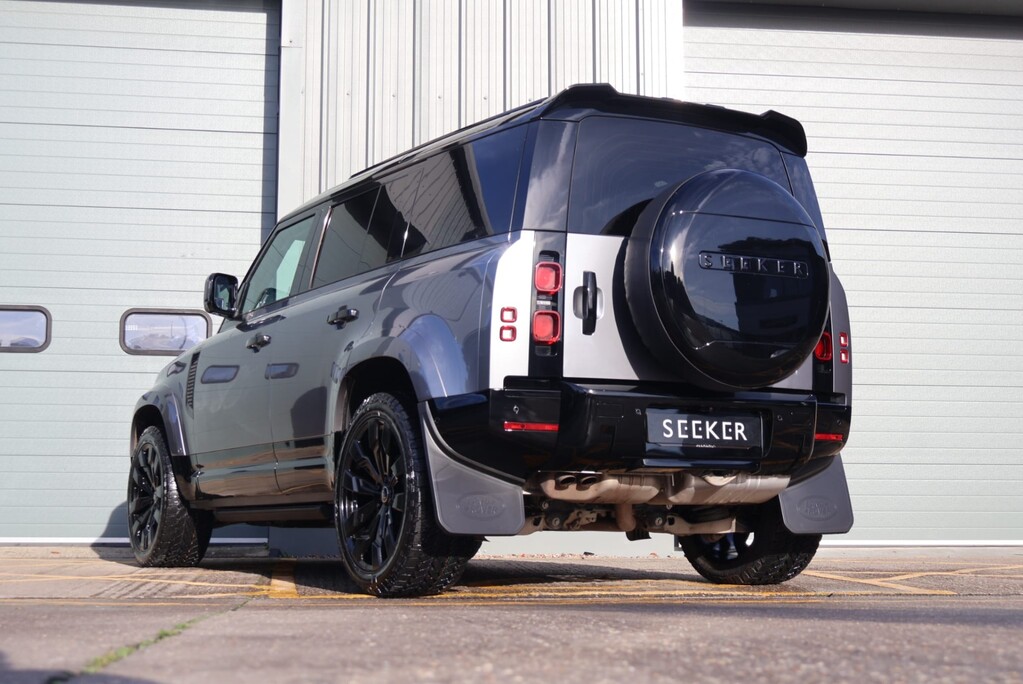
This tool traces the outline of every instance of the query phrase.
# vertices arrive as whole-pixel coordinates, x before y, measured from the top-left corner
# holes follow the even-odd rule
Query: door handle
[[[583,276],[583,324],[582,331],[584,335],[592,335],[595,331],[598,305],[597,302],[597,296],[598,290],[595,272],[584,271]]]
[[[261,333],[253,336],[246,344],[246,348],[251,349],[256,352],[267,345],[271,342],[271,336]]]
[[[346,323],[356,320],[359,315],[359,310],[346,306],[342,306],[326,320],[329,325],[337,325],[339,329],[343,328]]]

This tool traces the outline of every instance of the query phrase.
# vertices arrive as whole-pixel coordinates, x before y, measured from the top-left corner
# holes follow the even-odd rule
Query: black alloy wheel
[[[750,531],[715,535],[696,535],[679,537],[679,543],[687,559],[702,576],[714,583],[748,585],[779,584],[795,577],[803,571],[813,559],[822,535],[795,535],[783,525],[777,498],[755,509],[755,515],[742,516],[743,527]]]
[[[212,530],[212,522],[207,513],[191,511],[179,494],[164,436],[158,427],[151,426],[141,434],[132,454],[127,495],[129,537],[132,550],[140,565],[167,567],[195,566],[201,560],[208,545]]]
[[[344,438],[335,479],[335,520],[343,564],[352,578],[364,591],[382,597],[418,596],[438,593],[455,582],[481,543],[476,538],[451,536],[441,529],[435,519],[427,478],[427,468],[418,430],[402,402],[391,394],[379,393],[366,399],[356,413]]]

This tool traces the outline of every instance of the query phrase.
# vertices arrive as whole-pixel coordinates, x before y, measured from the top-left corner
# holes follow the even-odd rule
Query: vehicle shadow
[[[472,559],[461,579],[453,587],[497,587],[519,585],[545,585],[559,583],[585,583],[639,580],[705,581],[680,562],[678,572],[622,568],[602,564],[598,561],[575,562],[571,561],[535,561],[516,559],[486,559]],[[301,594],[346,593],[363,593],[350,579],[338,560],[297,560],[292,570],[295,584]]]
[[[44,669],[18,669],[11,666],[4,652],[0,650],[0,680],[5,684],[38,684],[42,682],[87,681],[100,681],[110,684],[156,684],[155,680],[143,679],[132,677],[125,677],[107,674],[85,675],[64,670]]]
[[[267,558],[269,554],[266,527],[245,525],[231,525],[215,529],[214,536],[206,555],[206,559],[241,558]],[[137,565],[129,544],[127,516],[127,502],[122,502],[112,510],[101,536],[89,545],[96,555],[101,559],[128,565]],[[245,539],[249,536],[253,537],[251,543]],[[230,543],[223,542],[224,537],[230,539]]]

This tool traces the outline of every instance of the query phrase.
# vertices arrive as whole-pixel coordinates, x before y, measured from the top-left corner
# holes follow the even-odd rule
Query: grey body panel
[[[462,245],[443,255],[431,254],[405,262],[382,293],[376,321],[348,359],[349,368],[371,358],[387,357],[399,361],[408,372],[419,400],[469,393],[486,388],[489,376],[490,305],[492,298],[494,274],[500,256],[516,237],[504,235]]]
[[[524,493],[521,486],[507,482],[464,465],[453,458],[453,452],[443,441],[436,429],[427,403],[423,402],[419,407],[431,483],[438,522],[448,533],[470,535],[514,535],[524,527]]]
[[[819,473],[785,489],[779,496],[784,524],[788,530],[796,534],[840,534],[848,532],[853,524],[853,514],[848,487],[840,454],[835,457],[829,466]]]
[[[330,492],[332,474],[333,435],[340,370],[347,365],[347,358],[356,344],[374,325],[378,302],[385,287],[396,269],[392,266],[299,295],[284,312],[285,321],[269,349],[274,373],[269,375],[269,420],[277,462],[277,482],[283,494],[316,491]],[[342,324],[329,324],[328,320],[341,308],[358,310],[358,318]]]
[[[269,348],[257,351],[246,348],[247,342],[257,334],[278,336],[282,321],[278,314],[267,314],[247,324],[229,328],[211,338],[195,350],[199,357],[194,387],[194,409],[192,413],[190,443],[192,448],[196,487],[203,495],[226,496],[242,496],[277,491],[274,479],[275,463],[268,413],[269,397],[266,370],[270,360]],[[223,381],[222,369],[238,369],[230,381]]]

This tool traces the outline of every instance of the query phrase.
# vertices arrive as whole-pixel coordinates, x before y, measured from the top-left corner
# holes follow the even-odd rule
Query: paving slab
[[[440,597],[386,601],[359,594],[334,558],[272,559],[261,549],[211,555],[199,568],[140,569],[123,549],[0,547],[0,682],[226,682],[257,678],[273,682],[362,681],[533,681],[548,677],[563,682],[677,681],[682,678],[726,682],[756,677],[757,681],[1023,681],[1023,548],[823,549],[807,571],[790,582],[772,588],[713,585],[700,578],[679,554],[641,558],[622,558],[591,555],[481,556],[472,561],[461,582]]]

